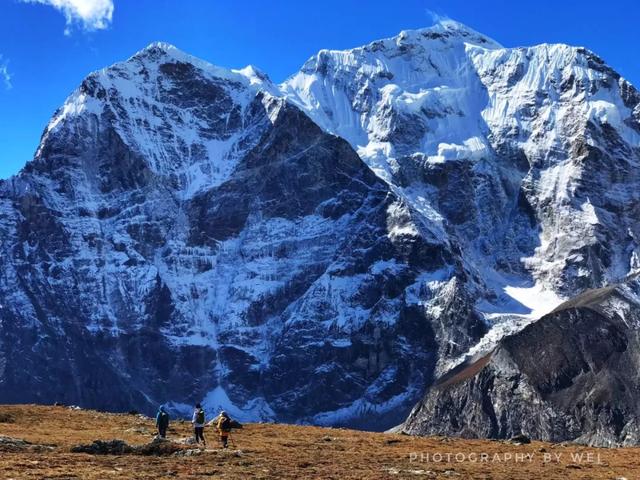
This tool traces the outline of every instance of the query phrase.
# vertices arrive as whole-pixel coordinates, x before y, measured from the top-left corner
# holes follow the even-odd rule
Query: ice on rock
[[[631,193],[639,181],[636,172],[625,177],[625,163],[637,164],[640,129],[633,116],[637,104],[626,101],[628,84],[592,53],[576,46],[543,44],[535,47],[506,48],[456,22],[446,21],[426,29],[401,32],[398,36],[346,51],[324,50],[306,62],[301,71],[280,85],[284,93],[326,129],[348,140],[377,175],[384,179],[443,239],[459,246],[466,266],[481,282],[477,304],[496,340],[546,313],[557,302],[584,289],[620,279],[628,273],[631,260],[638,251],[638,243],[626,236],[625,225],[634,224],[629,203],[637,206],[638,196]],[[595,276],[585,251],[593,248],[608,252],[602,267]],[[627,213],[620,225],[614,218],[616,209]],[[599,155],[607,159],[600,162],[583,160]]]

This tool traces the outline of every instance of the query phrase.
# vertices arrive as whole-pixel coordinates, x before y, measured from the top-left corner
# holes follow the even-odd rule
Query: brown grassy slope
[[[233,435],[236,447],[226,451],[219,450],[213,431],[208,427],[209,448],[199,456],[189,457],[97,456],[70,453],[70,447],[75,444],[118,438],[133,444],[143,444],[151,440],[154,422],[134,415],[121,415],[29,405],[25,406],[0,406],[0,435],[21,438],[33,443],[56,445],[55,449],[47,453],[26,452],[16,453],[0,452],[0,479],[157,479],[174,478],[185,479],[208,478],[243,479],[298,479],[307,478],[340,479],[454,478],[459,479],[593,479],[640,478],[640,449],[594,449],[572,445],[553,445],[539,442],[518,446],[502,442],[440,438],[421,438],[338,429],[264,424],[251,424]],[[495,454],[500,454],[500,461],[471,461],[467,457],[461,462],[434,461],[425,455],[485,453],[493,460]],[[174,422],[168,436],[176,439],[190,435],[189,424]],[[583,456],[582,462],[572,461],[571,454],[592,452],[595,456],[590,462]],[[533,461],[514,461],[515,454],[533,454]],[[560,454],[560,461],[544,461],[544,453],[554,457]]]

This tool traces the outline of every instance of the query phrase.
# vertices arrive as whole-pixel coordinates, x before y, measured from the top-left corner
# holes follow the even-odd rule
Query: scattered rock
[[[399,443],[402,441],[398,439],[388,439],[384,441],[386,445],[390,445],[394,444]]]
[[[3,436],[0,436],[0,452],[19,452],[26,451],[39,452],[37,453],[50,451],[54,449],[54,447],[50,445],[43,445],[33,444],[30,442],[20,439]]]
[[[133,427],[126,430],[124,431],[127,433],[135,433],[145,435],[149,435],[152,433],[148,428],[144,427]]]
[[[179,450],[172,455],[177,456],[198,456],[202,454],[204,450],[198,449],[188,449],[184,450]]]
[[[24,440],[12,438],[10,437],[0,436],[0,451],[7,452],[24,450],[32,444]]]
[[[415,469],[413,470],[407,470],[406,472],[410,474],[415,475],[425,476],[430,478],[434,478],[438,475],[434,472],[429,470],[419,469]]]
[[[174,454],[183,449],[179,445],[174,442],[164,439],[159,438],[155,438],[152,442],[135,448],[135,453],[142,455],[165,456]]]
[[[547,452],[546,448],[542,447],[537,450],[541,453],[543,453]]]
[[[329,436],[325,436],[321,439],[326,442],[330,442],[334,440]]]
[[[510,442],[517,445],[528,444],[532,443],[529,437],[523,434],[519,434],[510,438],[509,441]]]
[[[579,465],[575,464],[568,464],[564,467],[568,469],[580,469],[583,468]]]
[[[115,440],[107,441],[97,440],[90,444],[80,444],[71,448],[71,453],[84,453],[96,455],[117,455],[130,454],[134,453],[134,447],[121,440]]]
[[[460,476],[460,473],[457,472],[453,469],[447,469],[449,470],[445,470],[443,473],[444,476]]]
[[[176,443],[184,445],[193,445],[197,443],[194,437],[190,437],[182,438],[174,441]]]
[[[86,453],[96,455],[124,455],[128,454],[152,456],[165,456],[172,455],[182,450],[180,446],[174,442],[159,438],[155,438],[152,442],[139,446],[132,446],[121,440],[113,440],[109,441],[95,440],[92,444],[78,445],[71,448],[71,453]]]

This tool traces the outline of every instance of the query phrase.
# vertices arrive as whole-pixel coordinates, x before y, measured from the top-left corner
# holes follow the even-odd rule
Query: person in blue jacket
[[[165,410],[164,406],[160,406],[156,418],[156,423],[158,434],[160,438],[165,438],[166,434],[169,424],[169,415]]]

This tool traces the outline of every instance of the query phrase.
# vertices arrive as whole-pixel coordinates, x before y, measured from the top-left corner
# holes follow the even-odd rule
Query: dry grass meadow
[[[90,480],[119,479],[199,479],[210,478],[233,479],[418,479],[427,478],[512,480],[551,479],[640,479],[640,448],[597,449],[574,445],[534,442],[524,445],[515,445],[507,442],[442,438],[417,438],[401,435],[363,432],[350,430],[274,424],[250,424],[233,434],[234,446],[226,451],[220,450],[212,428],[207,428],[208,446],[200,451],[189,445],[179,445],[179,453],[165,456],[123,455],[94,455],[70,452],[74,445],[91,443],[95,440],[121,439],[132,445],[148,444],[153,438],[154,420],[137,415],[112,414],[58,407],[25,405],[21,406],[0,406],[0,436],[26,440],[30,445],[15,446],[0,437],[0,479],[85,479]],[[177,440],[190,437],[189,423],[172,422],[169,439]]]

